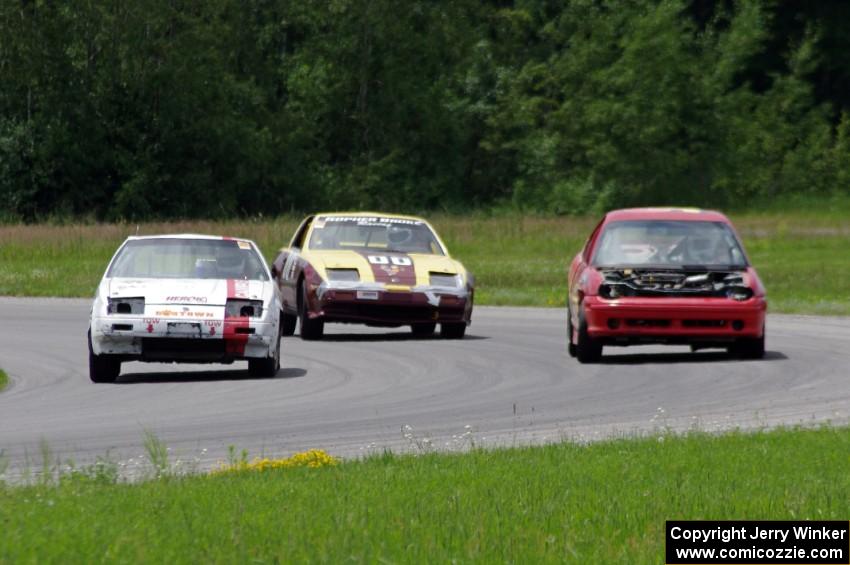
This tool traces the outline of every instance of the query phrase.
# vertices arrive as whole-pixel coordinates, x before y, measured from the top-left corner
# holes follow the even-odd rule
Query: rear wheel
[[[273,377],[277,374],[280,368],[280,341],[278,341],[274,356],[269,358],[249,359],[249,374],[253,377],[263,377],[261,378]]]
[[[280,324],[281,322],[281,336],[290,336],[294,335],[298,318],[298,316],[291,314],[289,314],[282,310],[281,313]]]
[[[436,326],[436,322],[431,322],[427,323],[417,323],[411,325],[412,335],[422,337],[431,335],[435,332]]]
[[[89,355],[89,372],[91,381],[97,383],[114,383],[117,379],[120,373],[121,362],[112,356],[104,355],[94,355],[91,343],[91,332],[89,331],[88,339]]]
[[[459,323],[442,323],[440,333],[441,337],[447,339],[462,339],[465,334],[467,324],[464,321]]]
[[[603,346],[600,341],[591,337],[588,332],[587,324],[583,316],[581,316],[576,347],[576,356],[580,363],[593,363],[597,362],[601,359]]]
[[[308,314],[307,309],[307,292],[306,287],[302,282],[299,305],[299,313],[300,333],[302,340],[319,340],[323,337],[324,321],[320,319],[311,319]]]

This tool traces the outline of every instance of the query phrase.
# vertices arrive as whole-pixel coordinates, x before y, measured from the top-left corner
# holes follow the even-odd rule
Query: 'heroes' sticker
[[[184,308],[181,311],[169,309],[155,311],[156,316],[165,317],[198,318],[212,318],[216,316],[213,312],[197,311]]]

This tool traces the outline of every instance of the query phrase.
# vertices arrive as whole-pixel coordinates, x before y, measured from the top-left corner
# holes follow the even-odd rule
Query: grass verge
[[[566,269],[573,255],[579,250],[598,218],[548,217],[508,214],[504,215],[436,216],[433,222],[451,250],[477,277],[477,304],[544,306],[565,306],[566,297]],[[270,260],[276,255],[276,250],[288,242],[300,218],[285,217],[267,221],[155,223],[144,224],[0,226],[0,295],[57,296],[91,296],[113,252],[127,235],[184,232],[222,234],[255,239]],[[814,208],[787,212],[740,213],[733,216],[753,262],[767,285],[771,311],[779,312],[850,315],[850,262],[841,260],[850,244],[850,229],[845,214]]]
[[[667,435],[652,438],[612,440],[588,445],[565,444],[500,450],[414,456],[383,455],[318,469],[298,468],[165,478],[134,484],[82,476],[49,484],[20,487],[0,486],[0,562],[347,562],[518,562],[659,563],[663,558],[665,519],[847,519],[847,494],[850,490],[850,427],[809,429],[783,429],[750,433]]]
[[[1,391],[8,385],[9,379],[7,373],[1,369],[0,370],[0,391]]]

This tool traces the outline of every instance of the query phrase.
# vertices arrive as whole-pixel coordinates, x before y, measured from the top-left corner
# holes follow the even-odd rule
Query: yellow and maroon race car
[[[358,323],[381,327],[395,327],[410,325],[414,334],[424,336],[432,334],[439,322],[442,338],[461,339],[471,319],[474,288],[473,278],[460,262],[451,258],[445,246],[428,223],[417,217],[358,212],[354,213],[325,213],[307,217],[298,228],[288,247],[281,250],[272,267],[272,272],[281,292],[282,309],[281,328],[283,335],[293,335],[298,321],[302,340],[322,339],[325,322]]]

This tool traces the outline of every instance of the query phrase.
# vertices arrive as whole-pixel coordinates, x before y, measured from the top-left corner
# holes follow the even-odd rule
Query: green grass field
[[[299,468],[215,476],[166,477],[134,484],[118,483],[107,473],[24,487],[0,486],[0,563],[82,562],[238,563],[347,562],[398,563],[496,562],[663,563],[664,523],[666,519],[847,519],[850,487],[850,428],[822,428],[812,430],[788,429],[751,433],[667,435],[641,439],[619,439],[586,445],[564,444],[456,454],[383,455],[318,469]]]
[[[472,216],[435,216],[432,220],[454,256],[462,260],[477,277],[477,304],[545,306],[560,306],[566,303],[566,268],[599,218],[541,217],[513,214]],[[145,224],[0,226],[0,295],[59,296],[91,296],[113,252],[127,235],[186,232],[220,234],[251,238],[258,242],[269,260],[274,258],[276,250],[287,243],[300,219],[281,218],[267,221],[155,223]],[[793,212],[742,213],[732,216],[754,263],[767,286],[771,312],[850,315],[850,262],[847,258],[850,245],[850,223],[847,210],[841,207],[832,210],[803,208]]]

